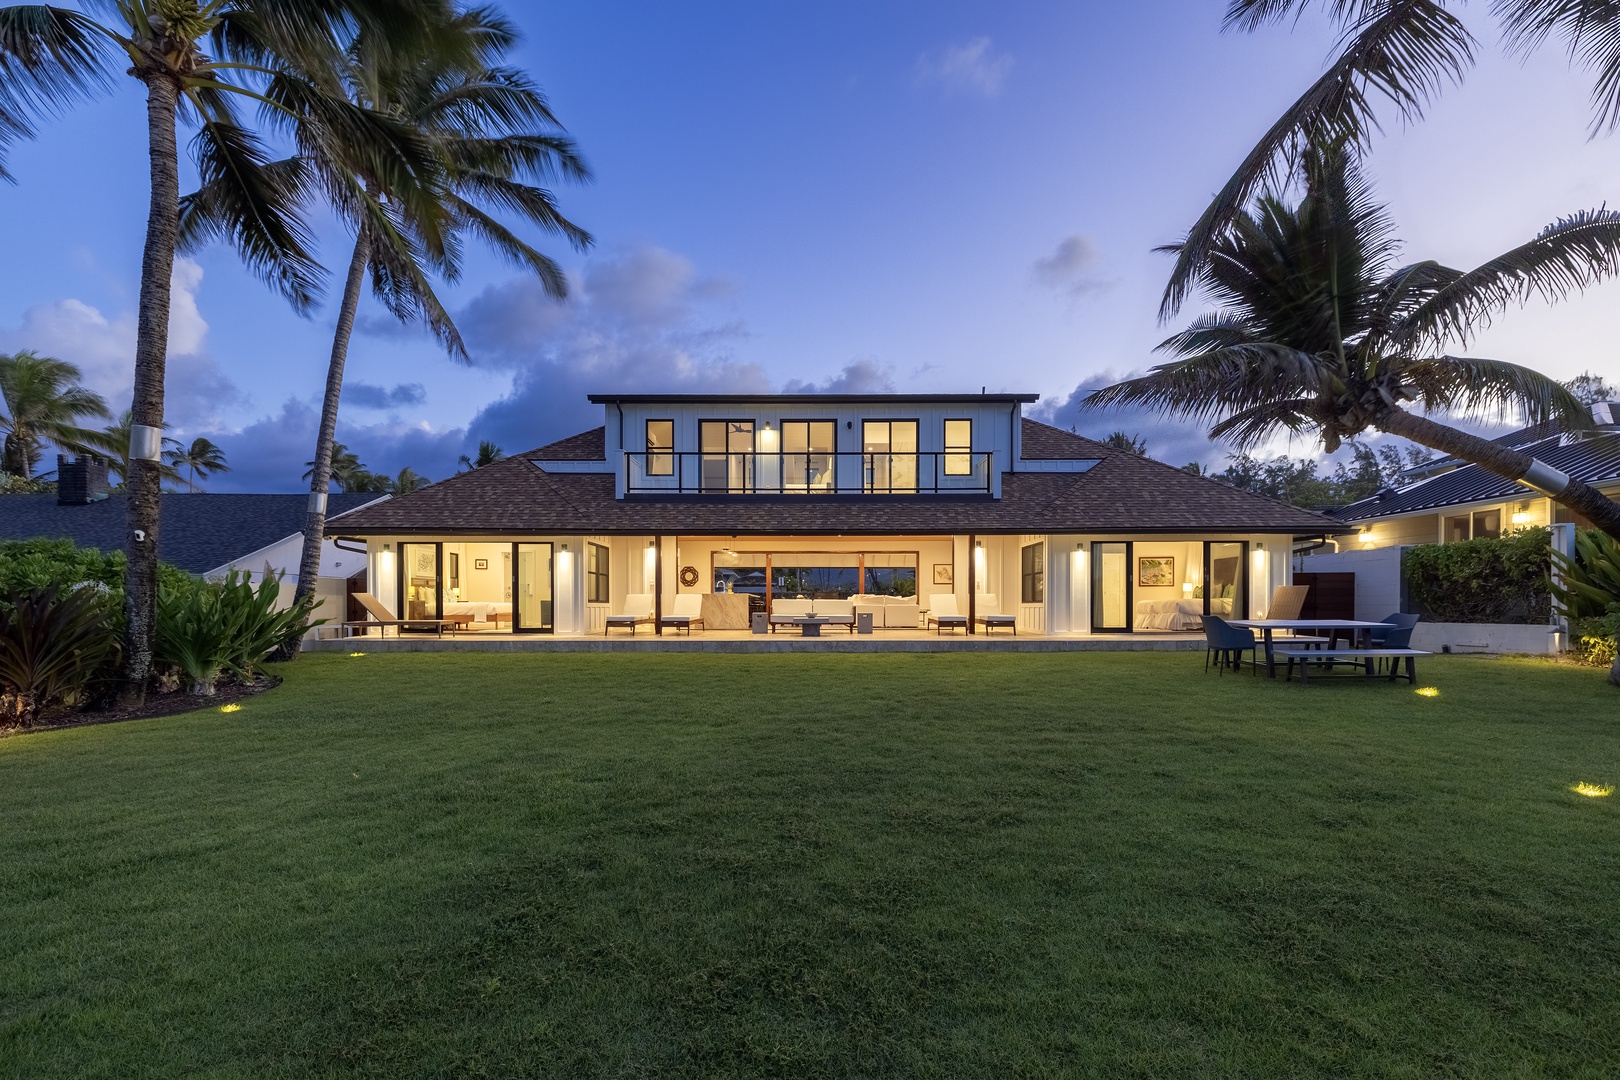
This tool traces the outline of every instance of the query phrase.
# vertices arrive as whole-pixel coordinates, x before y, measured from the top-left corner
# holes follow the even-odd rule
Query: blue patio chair
[[[1219,616],[1201,615],[1206,638],[1206,674],[1212,657],[1218,654],[1220,671],[1223,675],[1229,659],[1234,670],[1241,668],[1241,656],[1244,651],[1254,652],[1254,670],[1258,670],[1257,642],[1255,633],[1250,629],[1232,626]]]
[[[1394,613],[1385,617],[1381,622],[1389,625],[1393,629],[1403,628],[1409,630],[1420,621],[1420,616],[1415,614]],[[1378,648],[1385,647],[1384,643],[1391,629],[1373,628],[1369,632],[1369,637],[1372,647]],[[1410,647],[1405,645],[1388,647]]]
[[[1411,624],[1403,626],[1393,626],[1389,631],[1384,631],[1382,639],[1375,639],[1374,648],[1387,649],[1408,649],[1418,616],[1398,616],[1411,619]],[[1392,658],[1378,658],[1375,670],[1382,671],[1386,659],[1393,670],[1399,667],[1399,658]],[[1380,632],[1375,630],[1375,634]]]

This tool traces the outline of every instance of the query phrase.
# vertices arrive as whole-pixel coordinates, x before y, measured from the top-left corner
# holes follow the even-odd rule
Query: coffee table
[[[834,620],[828,618],[808,616],[794,618],[788,621],[801,627],[801,637],[819,637],[822,626],[829,624]]]

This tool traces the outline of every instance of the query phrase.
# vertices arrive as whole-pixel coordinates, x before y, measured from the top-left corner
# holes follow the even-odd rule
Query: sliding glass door
[[[400,547],[402,572],[400,576],[400,603],[398,609],[404,619],[436,619],[440,617],[441,605],[440,579],[441,575],[441,546],[436,543],[402,543]]]
[[[1091,546],[1092,576],[1091,599],[1091,627],[1093,633],[1129,633],[1133,628],[1131,615],[1133,587],[1131,571],[1132,544],[1128,542],[1093,542]]]
[[[514,545],[516,551],[514,588],[515,604],[513,628],[515,632],[552,632],[554,628],[553,581],[553,560],[552,543],[519,543]]]
[[[1248,542],[1206,542],[1204,546],[1204,613],[1227,619],[1245,619],[1249,617]]]

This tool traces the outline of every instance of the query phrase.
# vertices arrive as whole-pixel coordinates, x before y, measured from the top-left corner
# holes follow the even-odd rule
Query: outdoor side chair
[[[1258,670],[1258,645],[1255,633],[1248,628],[1234,627],[1218,616],[1204,615],[1202,619],[1206,638],[1206,674],[1212,657],[1218,657],[1220,670],[1222,674],[1229,661],[1234,670],[1240,669],[1242,653],[1246,651],[1254,653],[1252,674]]]

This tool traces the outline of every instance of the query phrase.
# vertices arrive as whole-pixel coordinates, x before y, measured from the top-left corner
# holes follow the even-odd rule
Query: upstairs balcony
[[[940,452],[692,452],[655,450],[644,452],[624,452],[626,496],[942,496],[989,497],[993,495],[993,452],[944,451]]]

